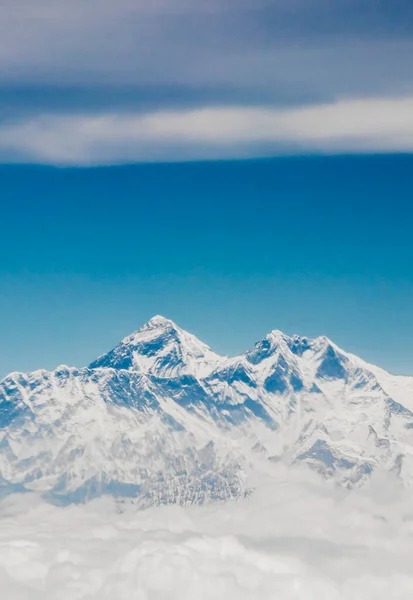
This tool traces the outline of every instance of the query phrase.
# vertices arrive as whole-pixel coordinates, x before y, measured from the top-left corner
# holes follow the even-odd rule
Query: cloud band
[[[0,156],[3,162],[24,162],[63,165],[84,165],[207,159],[222,159],[316,152],[324,153],[363,152],[413,152],[413,96],[403,98],[343,100],[328,104],[320,104],[290,108],[219,106],[173,111],[157,111],[144,114],[138,112],[83,114],[47,114],[32,116],[0,125]]]

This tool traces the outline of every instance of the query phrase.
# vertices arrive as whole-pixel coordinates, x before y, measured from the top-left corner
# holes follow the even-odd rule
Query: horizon
[[[69,369],[88,368],[90,363],[97,359],[102,357],[115,348],[120,345],[132,335],[139,332],[151,324],[151,321],[158,320],[165,321],[183,332],[191,334],[199,341],[205,344],[205,341],[197,336],[192,332],[182,327],[172,319],[163,315],[158,314],[154,315],[140,326],[132,331],[126,334],[110,348],[105,350],[93,358],[88,364],[82,365],[72,365],[64,363],[60,363],[51,369],[40,368],[31,372],[42,371],[52,372],[63,367],[68,367]],[[222,358],[231,360],[232,359],[243,356],[252,350],[255,345],[272,334],[280,334],[292,340],[297,337],[303,339],[313,342],[323,338],[346,354],[352,355],[363,360],[367,364],[371,364],[361,356],[358,356],[337,344],[335,341],[322,334],[316,337],[310,337],[296,333],[290,334],[275,328],[268,331],[263,337],[258,339],[247,348],[235,354],[225,354],[215,353]],[[22,373],[22,371],[12,371],[4,376],[0,376],[0,382],[8,377],[18,373]],[[391,373],[389,370],[389,374],[393,375],[406,376],[402,373]],[[214,347],[208,344],[205,345],[212,351],[215,352]],[[372,365],[377,366],[382,368],[381,365]]]

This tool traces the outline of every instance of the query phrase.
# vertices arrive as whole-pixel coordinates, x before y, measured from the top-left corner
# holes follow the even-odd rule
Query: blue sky
[[[0,15],[0,138],[2,233],[0,240],[0,374],[62,363],[83,365],[156,313],[166,314],[225,354],[243,351],[273,327],[310,335],[327,334],[341,345],[396,372],[413,373],[412,262],[411,222],[413,127],[413,4],[407,0],[153,0],[37,0],[3,0]]]
[[[234,354],[245,350],[271,329],[278,328],[290,334],[327,335],[346,349],[399,373],[413,373],[413,295],[412,188],[413,156],[390,156],[298,157],[267,160],[145,165],[88,169],[61,169],[31,166],[5,166],[0,169],[4,198],[1,243],[0,290],[1,372],[56,366],[61,363],[84,365],[159,312],[201,337],[218,352]]]

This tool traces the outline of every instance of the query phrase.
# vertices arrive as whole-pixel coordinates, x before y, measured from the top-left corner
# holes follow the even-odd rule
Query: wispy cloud
[[[279,108],[235,106],[214,107],[145,113],[56,114],[35,116],[0,126],[0,156],[7,160],[69,165],[112,164],[128,161],[170,161],[209,158],[215,159],[311,152],[394,152],[413,151],[413,96],[405,98],[346,100],[328,104],[319,104],[293,108]]]
[[[39,0],[35,5],[29,0],[3,0],[0,15],[0,159],[8,161],[21,159],[65,164],[107,162],[130,160],[161,160],[256,155],[289,151],[388,150],[411,150],[411,134],[404,108],[413,96],[411,73],[413,5],[406,0],[396,0],[390,5],[382,1],[314,0],[121,0],[115,3],[110,0]],[[401,109],[407,123],[403,129],[401,114],[391,116],[392,106]]]

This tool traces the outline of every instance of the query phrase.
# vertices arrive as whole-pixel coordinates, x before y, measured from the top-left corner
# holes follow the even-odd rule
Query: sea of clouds
[[[31,494],[7,496],[0,504],[0,598],[7,600],[76,600],[80,599],[119,600],[217,600],[233,598],[237,600],[405,600],[413,598],[413,493],[403,488],[391,475],[375,475],[369,484],[358,490],[350,492],[324,482],[310,472],[280,468],[271,476],[257,483],[255,492],[248,498],[223,504],[190,507],[166,506],[140,510],[130,501],[121,502],[105,497],[82,505],[54,506]]]

